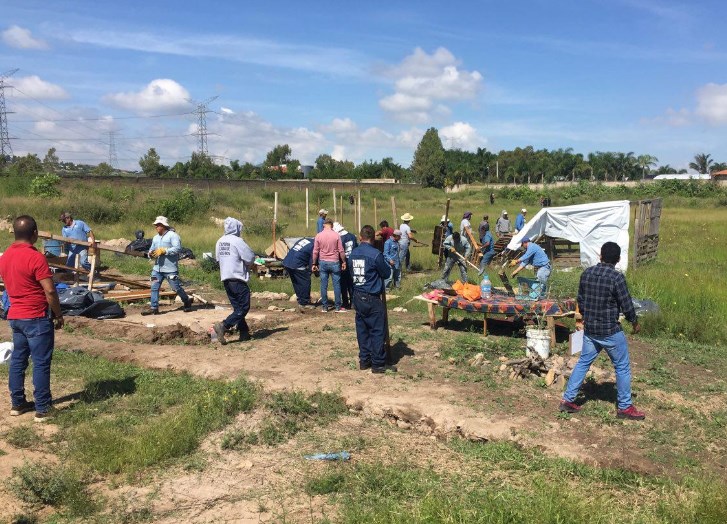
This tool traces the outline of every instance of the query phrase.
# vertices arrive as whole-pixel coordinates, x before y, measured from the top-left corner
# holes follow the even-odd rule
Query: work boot
[[[239,340],[240,342],[244,342],[252,340],[252,338],[249,332],[241,332],[239,336]]]
[[[396,373],[397,371],[397,367],[393,365],[388,365],[388,364],[382,367],[373,367],[371,368],[371,372],[375,374],[383,374],[387,372],[388,371],[389,372]]]
[[[185,312],[192,312],[192,304],[195,298],[191,297],[185,302],[184,301],[183,310]]]
[[[45,422],[53,418],[56,413],[56,409],[51,407],[47,411],[41,412],[36,412],[34,418],[34,422]]]
[[[142,311],[141,314],[143,316],[156,315],[160,314],[158,308],[154,308],[150,307],[149,308]]]
[[[23,414],[34,410],[35,406],[34,402],[27,401],[17,406],[12,406],[10,413],[10,416],[19,416]]]
[[[225,328],[223,324],[224,323],[218,322],[213,325],[213,329],[215,334],[216,334],[218,340],[222,345],[226,345],[227,343],[226,339],[225,338]]]
[[[621,419],[638,420],[645,420],[645,413],[637,410],[634,405],[632,405],[625,409],[617,409],[617,418]]]
[[[366,370],[371,369],[372,365],[370,361],[365,361],[367,362],[361,361],[359,363],[359,370]]]

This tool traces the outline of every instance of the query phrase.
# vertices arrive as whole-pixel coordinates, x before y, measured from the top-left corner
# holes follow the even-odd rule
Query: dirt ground
[[[185,313],[175,306],[164,307],[162,316],[141,317],[141,307],[130,306],[124,319],[99,321],[81,318],[69,319],[71,328],[58,332],[56,347],[100,356],[145,367],[187,372],[207,378],[230,379],[243,375],[260,382],[267,391],[290,389],[339,392],[352,412],[326,431],[355,434],[379,433],[386,427],[395,426],[397,442],[430,458],[433,452],[447,454],[442,442],[455,436],[475,440],[508,440],[543,450],[547,454],[595,464],[651,473],[663,473],[665,465],[647,457],[639,444],[646,429],[622,423],[607,425],[580,416],[561,418],[555,415],[562,388],[536,388],[519,381],[499,380],[495,388],[459,379],[459,370],[440,356],[440,347],[455,333],[445,330],[431,331],[422,313],[391,313],[393,355],[400,369],[397,375],[377,375],[357,370],[357,347],[352,313],[334,314],[268,311],[269,302],[259,302],[247,317],[253,332],[252,342],[232,342],[225,346],[209,343],[209,327],[229,314],[229,309],[196,307],[194,312]],[[211,457],[202,472],[173,469],[146,487],[116,488],[115,497],[136,506],[148,503],[161,522],[177,522],[181,510],[187,522],[257,522],[280,517],[282,511],[301,516],[307,512],[325,515],[324,503],[299,494],[287,499],[291,507],[280,507],[280,497],[301,475],[301,468],[316,467],[300,463],[302,450],[321,451],[314,442],[303,445],[296,439],[275,448],[255,448],[255,453],[221,452],[217,435],[212,435],[203,446]],[[0,478],[8,478],[12,469],[34,453],[1,444],[7,454],[0,461]],[[646,366],[652,352],[647,344],[631,341],[635,375]],[[9,512],[20,511],[16,501],[0,491],[0,502]],[[665,422],[672,413],[651,411],[646,424]],[[19,423],[20,416],[11,420],[2,409],[0,423],[4,429]],[[669,402],[688,403],[679,393],[668,393]],[[649,388],[641,394],[657,398],[668,394]],[[8,329],[4,322],[0,328],[0,339],[7,339]],[[716,460],[715,467],[725,473],[725,461]],[[241,415],[235,424],[245,426],[248,415]],[[600,390],[614,389],[607,382]],[[714,460],[722,451],[712,450]]]

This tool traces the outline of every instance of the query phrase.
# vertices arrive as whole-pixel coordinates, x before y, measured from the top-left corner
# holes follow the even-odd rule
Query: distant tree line
[[[228,166],[216,163],[212,157],[194,152],[188,161],[175,163],[172,167],[162,164],[160,156],[153,147],[138,160],[141,171],[145,176],[155,178],[233,179],[284,179],[309,177],[315,179],[369,179],[386,178],[406,182],[419,183],[426,187],[446,187],[464,183],[548,183],[558,181],[614,181],[641,180],[649,175],[687,172],[668,165],[658,165],[658,158],[648,154],[597,151],[585,155],[573,152],[571,148],[551,150],[545,149],[537,150],[531,146],[496,153],[483,148],[472,151],[444,148],[436,128],[430,128],[425,133],[416,149],[411,166],[403,167],[388,157],[381,160],[366,160],[357,165],[350,161],[334,159],[330,154],[320,154],[311,168],[304,168],[287,144],[276,145],[261,164],[231,160]],[[3,174],[13,176],[36,176],[42,173],[50,173],[60,175],[74,173],[104,176],[114,174],[115,170],[107,163],[91,166],[61,162],[52,147],[41,161],[35,153],[0,161]],[[704,174],[727,169],[727,163],[714,161],[710,154],[698,153],[688,167]]]

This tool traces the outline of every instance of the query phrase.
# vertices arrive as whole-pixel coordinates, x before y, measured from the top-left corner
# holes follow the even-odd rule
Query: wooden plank
[[[39,238],[50,239],[60,241],[66,243],[70,243],[89,247],[93,244],[91,242],[65,237],[44,231],[39,231],[38,234]],[[97,249],[134,256],[142,257],[146,254],[140,252],[103,244],[97,241],[95,245]]]
[[[435,311],[436,306],[434,303],[428,302],[427,304],[428,308],[428,312],[430,327],[430,329],[435,330],[436,330],[436,309]]]
[[[150,291],[145,293],[131,293],[127,295],[116,295],[107,297],[111,300],[119,302],[127,302],[131,301],[149,299],[151,295]],[[176,291],[160,291],[159,294],[160,297],[169,297],[176,296]]]
[[[98,273],[98,277],[101,279],[114,281],[131,287],[135,287],[143,289],[151,289],[151,284],[147,282],[142,282],[129,279],[120,276],[103,273]],[[53,268],[62,269],[80,274],[87,274],[90,272],[82,268],[77,269],[66,265],[48,261],[49,266]]]

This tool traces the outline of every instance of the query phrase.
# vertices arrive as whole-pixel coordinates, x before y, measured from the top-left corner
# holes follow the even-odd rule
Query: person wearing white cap
[[[185,312],[191,312],[192,299],[186,293],[179,282],[178,269],[178,261],[181,248],[181,240],[178,234],[171,228],[166,217],[162,216],[157,216],[153,224],[157,232],[152,241],[148,254],[149,258],[156,260],[152,269],[151,278],[151,289],[150,308],[141,312],[142,315],[159,315],[159,291],[162,283],[166,279],[172,289],[183,302]]]
[[[400,247],[399,254],[401,263],[400,267],[401,272],[400,279],[403,273],[405,267],[408,272],[411,268],[410,263],[409,245],[411,241],[418,242],[418,240],[412,236],[413,231],[408,223],[414,218],[410,213],[406,213],[400,217],[403,222],[400,226],[399,229],[401,233],[401,238],[399,242]]]
[[[322,208],[318,211],[319,217],[317,221],[317,233],[319,233],[323,230],[324,226],[324,222],[328,213],[328,211],[327,210]]]
[[[238,331],[240,341],[250,341],[249,327],[245,319],[250,307],[250,290],[248,284],[250,276],[250,269],[254,266],[255,254],[241,237],[243,226],[242,222],[232,217],[227,217],[224,222],[224,235],[217,241],[215,249],[215,257],[220,267],[220,277],[234,311],[224,320],[213,325],[213,329],[220,343],[224,345],[227,343],[225,336],[226,331],[236,327]]]
[[[496,223],[496,232],[498,236],[506,235],[510,233],[510,222],[507,211],[503,210],[501,215],[498,219]]]
[[[526,221],[525,215],[527,214],[527,210],[526,208],[522,208],[520,213],[517,216],[515,222],[515,233],[517,233],[523,229],[525,225]]]
[[[454,224],[450,221],[446,215],[442,215],[440,222],[440,225],[445,228],[443,229],[445,230],[443,234],[444,238],[445,238],[450,235],[454,232]]]
[[[346,269],[341,271],[341,282],[340,280],[342,305],[343,309],[351,309],[353,294],[353,280],[351,272],[350,258],[352,250],[358,246],[358,242],[356,236],[345,229],[343,225],[338,222],[334,222],[333,226],[333,230],[340,235],[346,258]]]

